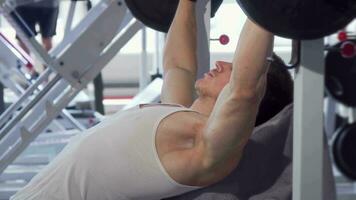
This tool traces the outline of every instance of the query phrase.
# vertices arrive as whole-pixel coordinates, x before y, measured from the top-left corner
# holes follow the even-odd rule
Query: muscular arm
[[[212,113],[208,119],[207,124],[200,137],[198,145],[196,149],[198,151],[196,155],[201,158],[201,164],[203,173],[201,178],[199,178],[199,185],[205,185],[224,177],[236,167],[241,157],[243,149],[254,128],[255,120],[259,104],[264,94],[266,85],[266,75],[268,70],[269,64],[265,58],[271,56],[273,41],[273,35],[248,20],[247,20],[240,37],[234,57],[233,64],[233,68],[230,81],[225,87],[219,96]]]
[[[163,103],[174,103],[181,104],[185,106],[190,106],[193,100],[194,84],[197,70],[196,51],[196,27],[195,4],[194,2],[187,0],[180,0],[178,8],[171,26],[168,33],[164,53],[163,63],[164,73],[164,85],[163,85],[161,98]]]

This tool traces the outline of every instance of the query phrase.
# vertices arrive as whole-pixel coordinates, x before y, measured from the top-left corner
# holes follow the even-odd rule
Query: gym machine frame
[[[23,56],[20,51],[17,50],[15,46],[14,46],[0,33],[0,48],[2,53],[2,57],[0,63],[0,82],[6,87],[13,91],[16,96],[19,97],[25,92],[25,83],[27,87],[33,83],[28,76],[31,76],[28,74],[24,74],[27,72],[20,72],[20,69],[17,69],[17,67],[25,67],[24,65],[28,64],[32,65],[31,61],[27,60],[24,54]],[[65,119],[75,127],[79,130],[83,130],[86,128],[75,119],[71,115],[68,111],[64,109],[61,112],[60,116]],[[48,129],[52,131],[63,131],[66,129],[56,120],[50,124]],[[3,117],[0,121],[0,127],[4,125],[9,119]],[[10,117],[14,111],[9,109],[4,115]],[[22,81],[23,84],[19,84],[18,80]]]
[[[294,85],[294,98],[293,149],[293,200],[323,200],[323,144],[324,140],[323,123],[324,78],[324,39],[316,39],[318,40],[301,41],[300,62],[300,66],[296,69]]]
[[[17,102],[11,105],[10,109],[21,110],[10,120],[6,124],[0,131],[2,137],[0,143],[0,174],[4,171],[44,129],[75,96],[85,87],[118,52],[143,26],[141,23],[133,19],[126,6],[124,1],[120,0],[104,0],[98,3],[78,25],[69,33],[71,37],[66,37],[64,41],[48,54],[34,38],[29,38],[13,20],[10,15],[13,8],[10,1],[0,0],[0,9],[3,14],[16,30],[20,38],[43,63],[49,66],[34,84],[30,86]],[[46,79],[50,81],[38,92],[33,94]],[[30,102],[24,105],[22,103],[32,95]],[[42,114],[39,116],[32,115],[36,111]],[[53,78],[48,77],[52,74],[54,74]]]

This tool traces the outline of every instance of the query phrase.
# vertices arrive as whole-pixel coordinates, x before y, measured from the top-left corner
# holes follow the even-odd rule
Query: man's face
[[[196,81],[195,87],[199,95],[212,97],[217,98],[219,94],[226,84],[229,82],[231,74],[232,68],[232,63],[230,63],[222,61],[217,61],[214,68],[208,72],[204,74],[204,77]]]

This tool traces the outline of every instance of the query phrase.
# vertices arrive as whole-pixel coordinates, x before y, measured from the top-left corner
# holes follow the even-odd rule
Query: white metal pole
[[[301,45],[301,66],[296,70],[294,92],[294,119],[293,154],[293,200],[323,200],[323,144],[324,140],[323,135],[323,109],[324,87],[324,39],[317,39],[319,40],[303,41]]]
[[[65,26],[65,30],[64,32],[65,36],[63,37],[68,37],[66,36],[70,33],[72,26],[74,18],[75,11],[76,7],[76,1],[71,1],[70,4],[70,6],[68,10],[67,18]]]
[[[210,22],[211,8],[211,4],[210,0],[209,0],[207,4],[206,1],[197,1],[196,14],[197,12],[197,36],[198,34],[197,43],[197,52],[198,70],[197,79],[202,78],[206,72],[210,70],[210,44],[209,46],[210,40]]]
[[[148,67],[147,64],[147,34],[145,26],[142,30],[142,44],[141,59],[139,79],[139,90],[142,91],[149,83],[149,75],[147,67]]]

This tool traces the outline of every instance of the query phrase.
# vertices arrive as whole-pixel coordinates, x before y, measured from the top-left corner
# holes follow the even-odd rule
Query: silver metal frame
[[[197,20],[197,33],[198,37],[197,40],[198,44],[197,45],[197,56],[198,66],[197,79],[204,77],[204,73],[208,72],[210,69],[210,26],[211,8],[211,4],[210,0],[208,2],[204,1],[197,1],[196,11],[197,15],[196,14]]]
[[[25,66],[29,61],[26,60],[24,55],[19,51],[2,35],[0,38],[0,49],[2,54],[0,64],[0,73],[1,71],[0,80],[4,86],[8,88],[13,91],[15,95],[19,97],[25,93],[25,88],[31,85],[33,81],[30,80],[29,74],[25,74],[28,72],[21,73],[20,68],[25,68]],[[84,130],[86,128],[76,120],[64,109],[60,115],[73,125],[80,130]],[[18,108],[17,106],[16,109],[10,109],[5,113],[9,113],[6,115],[2,115],[0,126],[3,126],[6,121],[11,118]],[[55,131],[66,130],[63,126],[56,121],[53,121],[49,128],[51,131]],[[22,98],[20,102],[23,100],[28,100],[30,96],[25,96],[28,98]]]
[[[294,129],[293,152],[293,200],[323,200],[323,144],[324,140],[323,127],[323,110],[324,88],[324,39],[309,41],[302,41],[301,46],[301,66],[296,70],[294,86]]]
[[[74,18],[75,11],[76,9],[77,1],[71,1],[70,4],[70,6],[68,10],[67,20],[66,21],[64,33],[65,33],[65,37],[69,35],[67,34],[71,32],[69,31],[71,31]]]
[[[139,90],[141,91],[147,87],[150,82],[150,78],[149,73],[147,62],[148,62],[147,47],[147,32],[145,26],[142,30],[141,36],[142,38],[141,44],[142,44],[141,56],[139,80]]]
[[[11,7],[6,4],[2,4],[1,10],[5,16],[16,29],[30,47],[49,67],[39,78],[39,82],[48,79],[48,83],[38,92],[34,96],[29,103],[20,106],[21,110],[0,130],[0,134],[4,136],[0,141],[0,173],[4,171],[18,156],[43,130],[59,113],[90,81],[94,79],[101,70],[119,51],[143,26],[141,23],[132,19],[123,0],[103,0],[93,7],[84,20],[75,28],[71,31],[72,37],[65,40],[63,45],[61,45],[52,51],[50,55],[43,51],[43,48],[32,38],[27,38],[25,34],[21,33],[21,29],[14,22],[9,15]],[[27,89],[25,93],[32,93],[40,86],[36,83]],[[128,15],[132,20],[127,20],[127,24],[122,23]],[[54,78],[49,78],[49,74],[54,74]],[[33,117],[32,113],[42,113]]]

